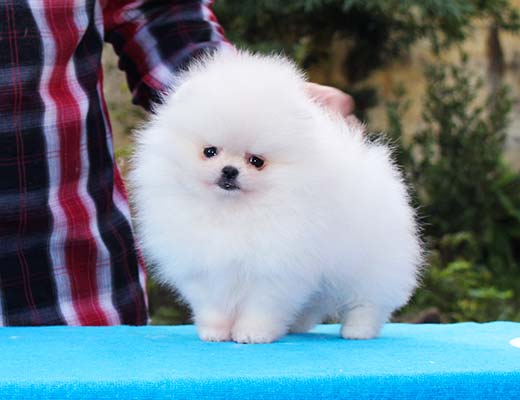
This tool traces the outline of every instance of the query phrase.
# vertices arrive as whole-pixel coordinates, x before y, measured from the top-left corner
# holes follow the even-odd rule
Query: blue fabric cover
[[[227,399],[406,399],[410,398],[477,399],[497,399],[520,398],[520,349],[510,344],[511,340],[520,336],[520,323],[496,322],[485,324],[466,323],[447,325],[425,325],[387,324],[379,339],[364,341],[345,340],[338,338],[338,325],[320,326],[313,333],[287,336],[277,343],[265,345],[244,345],[232,343],[205,343],[198,340],[193,326],[159,327],[78,327],[0,328],[0,399]]]

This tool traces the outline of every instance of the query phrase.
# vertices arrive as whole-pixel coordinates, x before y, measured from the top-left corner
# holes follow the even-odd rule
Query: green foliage
[[[438,250],[433,250],[429,258],[429,266],[424,278],[422,287],[416,294],[411,304],[406,311],[416,311],[435,306],[441,313],[441,320],[445,322],[474,320],[480,322],[499,319],[520,319],[520,313],[514,307],[514,289],[497,287],[496,280],[490,270],[472,260],[468,260],[461,256],[450,262],[443,262]],[[446,250],[445,245],[454,245],[461,240],[471,239],[471,233],[462,233],[453,235],[445,235],[438,244],[442,251]]]
[[[445,320],[475,320],[480,321],[501,318],[520,319],[518,310],[520,295],[520,174],[512,170],[501,160],[511,102],[507,90],[503,87],[497,96],[488,96],[482,102],[478,99],[483,96],[482,82],[472,76],[464,56],[461,65],[441,65],[429,67],[426,73],[428,84],[423,110],[424,128],[418,130],[410,143],[404,143],[400,115],[406,110],[406,103],[395,101],[390,103],[387,110],[390,137],[397,143],[397,156],[407,172],[407,176],[416,190],[415,201],[424,220],[424,233],[432,251],[429,258],[430,268],[426,271],[424,288],[418,291],[410,308],[419,308],[435,305],[442,311]]]
[[[172,290],[160,285],[152,279],[149,279],[147,285],[147,289],[149,305],[149,313],[151,317],[151,325],[161,325],[172,324],[174,325],[190,323],[190,313],[188,307],[179,300]]]

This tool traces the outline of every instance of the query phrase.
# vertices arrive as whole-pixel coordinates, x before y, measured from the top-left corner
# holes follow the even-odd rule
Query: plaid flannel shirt
[[[104,40],[111,42],[120,58],[120,66],[126,73],[134,101],[148,109],[172,78],[172,74],[200,52],[226,43],[222,30],[212,14],[210,0],[0,0],[0,325],[49,325],[59,324],[80,325],[145,324],[147,320],[144,266],[136,250],[124,186],[114,158],[109,120],[103,94],[101,55]]]

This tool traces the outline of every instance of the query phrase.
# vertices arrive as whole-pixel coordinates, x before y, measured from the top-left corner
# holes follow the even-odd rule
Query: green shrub
[[[415,189],[414,200],[422,218],[425,239],[431,251],[428,258],[430,266],[425,273],[423,287],[416,294],[411,304],[403,313],[431,306],[438,307],[445,321],[509,319],[520,320],[520,204],[520,174],[510,169],[503,160],[502,154],[511,104],[510,96],[505,88],[500,89],[499,96],[486,97],[480,80],[473,78],[464,56],[460,65],[439,65],[429,67],[426,72],[428,82],[422,116],[424,127],[416,131],[410,143],[405,143],[400,119],[407,106],[401,90],[396,101],[390,103],[387,108],[389,135],[397,145],[397,158],[405,170],[408,179]]]

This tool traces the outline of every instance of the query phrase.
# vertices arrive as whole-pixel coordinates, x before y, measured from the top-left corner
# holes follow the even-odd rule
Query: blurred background
[[[428,249],[428,267],[425,271],[422,284],[408,306],[395,315],[395,321],[428,322],[482,321],[505,319],[520,321],[520,35],[520,0],[216,0],[214,10],[228,37],[236,46],[266,52],[281,52],[295,59],[307,72],[312,81],[339,87],[354,97],[357,105],[356,115],[367,124],[371,140],[382,136],[394,144],[396,158],[413,190],[413,201],[418,209],[423,226],[423,237]],[[118,163],[125,172],[132,147],[132,129],[145,118],[145,112],[131,104],[124,76],[116,67],[117,59],[108,46],[104,56],[106,96],[111,113]],[[188,311],[176,302],[170,291],[149,280],[149,290],[152,324],[189,323]]]

